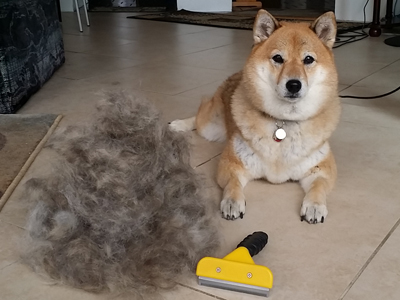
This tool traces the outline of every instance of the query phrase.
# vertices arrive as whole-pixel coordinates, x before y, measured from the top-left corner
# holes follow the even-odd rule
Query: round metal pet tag
[[[273,139],[278,142],[279,142],[286,138],[286,133],[284,129],[282,128],[278,128],[274,133]]]

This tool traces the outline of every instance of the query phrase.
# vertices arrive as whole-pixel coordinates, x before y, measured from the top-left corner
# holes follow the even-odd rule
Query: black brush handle
[[[257,254],[265,247],[268,242],[268,235],[264,232],[258,231],[260,232],[254,232],[254,233],[247,236],[237,247],[243,247],[247,248],[251,256],[252,257]]]

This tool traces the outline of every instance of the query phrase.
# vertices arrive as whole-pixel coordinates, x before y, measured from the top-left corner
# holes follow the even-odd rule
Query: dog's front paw
[[[305,200],[302,205],[300,214],[301,216],[301,221],[305,220],[306,221],[311,224],[324,223],[325,220],[328,213],[328,211],[326,205],[322,204],[314,203],[310,201]]]
[[[243,200],[235,200],[228,198],[229,199],[224,199],[221,201],[220,210],[221,208],[222,217],[228,220],[234,220],[238,218],[243,218],[243,217],[245,213],[245,201]]]

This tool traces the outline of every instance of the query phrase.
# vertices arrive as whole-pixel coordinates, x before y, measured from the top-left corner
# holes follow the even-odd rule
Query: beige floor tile
[[[335,49],[334,50],[336,64],[338,68],[339,78],[339,82],[342,84],[355,84],[359,85],[359,81],[384,68],[388,65],[400,59],[400,54],[395,47],[388,46],[383,43],[384,37],[380,37],[378,38],[370,38]],[[373,85],[379,86],[380,83],[372,81]]]
[[[247,44],[245,40],[242,44],[237,43],[212,49],[202,51],[191,54],[180,56],[175,57],[169,61],[171,63],[188,66],[194,67],[214,69],[221,70],[228,70],[233,73],[237,72],[243,68],[245,62],[251,51],[252,41],[248,39]]]
[[[18,251],[16,251],[20,242],[20,239],[24,233],[23,229],[14,225],[2,221],[2,216],[0,212],[0,270],[14,263],[19,260]]]
[[[191,144],[191,164],[193,167],[197,167],[215,157],[221,153],[224,147],[224,143],[214,142],[209,142],[198,135],[196,131],[192,131],[190,136],[192,137],[189,140]]]
[[[211,34],[207,31],[203,31],[184,35],[174,35],[174,37],[171,41],[166,35],[166,43],[170,44],[172,43],[177,46],[181,48],[190,50],[192,52],[205,50],[223,46],[226,45],[232,44],[239,41],[233,36],[222,36]]]
[[[88,79],[87,82],[100,84],[103,89],[116,88],[131,88],[139,90],[160,93],[170,95],[175,95],[205,84],[224,79],[229,72],[219,70],[203,69],[185,66],[172,65],[167,64],[160,66],[156,64],[146,64],[140,66],[101,75]]]
[[[142,64],[142,60],[138,59],[131,59],[117,58],[100,55],[92,55],[81,53],[69,52],[65,52],[66,61],[63,67],[56,72],[56,76],[57,76],[69,79],[80,79],[87,78],[113,71],[124,69],[137,65]]]
[[[78,81],[71,79],[62,78],[55,75],[48,81],[43,85],[41,89],[31,96],[25,104],[18,111],[18,113],[51,113],[49,112],[59,113],[59,105],[68,106],[70,102],[74,102],[74,95],[70,95],[76,88]],[[56,100],[61,96],[66,96],[63,104]]]
[[[44,279],[33,273],[31,269],[26,266],[19,263],[17,263],[1,270],[0,271],[0,287],[2,300],[28,299],[35,300],[47,300],[60,299],[58,300],[77,299],[87,300],[96,299],[106,299],[108,298],[87,293],[74,289],[62,286],[55,286]]]
[[[95,111],[96,104],[102,97],[104,91],[119,91],[124,89],[112,84],[106,90],[101,83],[97,83],[87,82],[83,80],[70,80],[56,77],[55,75],[49,83],[53,80],[63,80],[60,85],[52,86],[48,86],[47,84],[29,99],[29,101],[17,112],[26,114],[33,113],[48,113],[61,114],[64,116],[60,126],[67,120],[72,118],[75,121],[83,122],[89,119]]]
[[[158,109],[161,113],[164,121],[166,122],[170,122],[177,119],[183,119],[188,118],[194,116],[197,112],[199,103],[200,103],[199,99],[187,97],[173,96],[149,92],[142,92],[149,101],[153,102]],[[132,91],[134,93],[138,91]]]
[[[156,61],[164,59],[170,59],[174,57],[206,50],[211,48],[220,47],[226,45],[231,44],[236,40],[228,37],[214,36],[202,31],[202,32],[180,35],[170,36],[171,32],[165,35],[157,36],[161,34],[158,31],[156,36],[147,33],[147,39],[139,39],[126,44],[120,45],[110,44],[87,50],[85,53],[97,55],[101,55],[139,60],[146,62]],[[123,28],[124,31],[132,31],[132,28]],[[123,37],[129,34],[127,33],[120,36]]]
[[[17,113],[45,113],[64,114],[68,114],[73,112],[77,113],[82,110],[86,106],[88,101],[86,99],[90,93],[90,86],[82,86],[78,80],[67,79],[56,76],[53,76],[39,91],[32,95],[25,105]],[[93,93],[101,88],[97,86],[92,89]],[[86,89],[87,93],[84,92]]]
[[[214,295],[206,293],[202,291],[198,291],[190,287],[187,287],[180,284],[174,290],[170,291],[163,292],[157,297],[161,300],[188,300],[186,299],[211,300],[216,299]],[[217,299],[220,300],[226,300],[224,299]]]
[[[143,63],[157,61],[166,59],[170,59],[172,57],[187,54],[196,50],[190,49],[185,49],[178,47],[171,46],[162,42],[161,44],[157,41],[146,40],[144,41],[131,41],[128,43],[121,45],[117,45],[112,43],[108,43],[100,47],[92,48],[85,51],[86,54],[91,55],[102,55],[112,57],[122,58],[127,59],[132,59]]]
[[[400,60],[397,61],[384,68],[373,74],[354,84],[357,86],[374,87],[386,87],[388,91],[396,88],[400,86],[399,80]]]
[[[384,68],[387,65],[384,63],[372,63],[374,62],[361,64],[355,61],[349,61],[343,60],[336,58],[336,65],[338,70],[339,80],[339,84],[345,84],[349,85],[354,84],[372,74]]]
[[[145,39],[147,34],[147,38],[151,32],[151,36],[158,34],[163,35],[175,36],[180,35],[191,34],[201,32],[205,32],[210,31],[211,28],[207,26],[195,26],[188,24],[183,24],[153,21],[136,19],[132,19],[116,17],[113,21],[118,24],[118,27],[127,27],[136,29],[135,33],[139,35],[141,33],[140,37]],[[126,16],[140,15],[138,13],[127,13]]]
[[[103,36],[103,38],[94,37],[90,35],[81,35],[63,34],[64,47],[65,51],[74,52],[84,52],[92,49],[96,49],[100,48],[101,49],[110,45],[116,45],[116,47],[133,42],[129,40],[119,39],[107,36]]]
[[[86,292],[66,286],[53,284],[46,279],[36,274],[28,267],[19,263],[15,264],[0,270],[0,280],[1,300],[27,299],[34,300],[54,300],[52,299],[63,300],[77,299],[84,300],[107,300],[111,299],[118,300],[123,300],[132,299],[132,297],[117,297],[105,294],[95,294]],[[152,299],[167,300],[172,300],[197,299],[201,300],[216,299],[211,296],[180,285],[178,285],[175,289],[166,291],[161,291]]]
[[[348,104],[342,104],[342,111],[341,120],[346,121],[352,123],[356,123],[360,124],[369,125],[373,124],[375,126],[394,128],[400,128],[400,124],[399,120],[400,116],[400,105],[395,107],[385,106],[380,106],[379,103],[377,107],[371,106],[363,106]]]
[[[392,63],[400,58],[400,53],[396,47],[389,46],[384,44],[384,40],[388,37],[386,36],[380,36],[382,37],[374,38],[370,37],[360,41],[343,46],[334,50],[335,57],[337,61],[345,61],[349,63],[353,63],[356,68],[360,67],[361,69],[364,65],[369,64],[382,63],[386,65]]]
[[[210,28],[209,26],[209,30],[208,33],[213,35],[220,36],[226,36],[234,38],[237,41],[245,41],[252,40],[253,38],[253,34],[251,30],[228,29],[226,28]]]
[[[389,238],[374,258],[369,264],[355,283],[344,297],[343,300],[373,300],[377,299],[394,300],[400,299],[400,254],[399,250],[400,240],[400,231],[398,227]]]
[[[197,101],[197,107],[201,102],[203,98],[211,98],[219,86],[223,83],[224,80],[228,78],[228,74],[225,78],[218,80],[214,81],[214,82],[197,87],[178,94],[179,97],[184,97],[188,99],[196,99]]]

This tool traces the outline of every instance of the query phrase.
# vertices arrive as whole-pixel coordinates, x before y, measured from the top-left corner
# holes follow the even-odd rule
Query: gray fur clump
[[[174,286],[176,278],[186,270],[194,270],[199,259],[213,253],[218,245],[218,239],[209,204],[202,194],[202,182],[189,165],[189,151],[187,141],[180,135],[171,131],[161,122],[159,113],[147,100],[136,96],[129,97],[122,93],[109,93],[104,101],[99,104],[97,118],[89,126],[68,128],[51,140],[49,146],[57,151],[63,159],[48,178],[32,178],[27,183],[26,197],[33,205],[28,221],[29,240],[22,258],[37,272],[46,275],[55,281],[92,292],[117,291],[142,295],[146,292]]]

